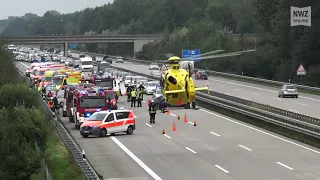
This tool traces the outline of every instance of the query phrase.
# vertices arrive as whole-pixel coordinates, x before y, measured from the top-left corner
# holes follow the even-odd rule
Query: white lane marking
[[[241,91],[238,89],[233,89],[236,91]]]
[[[290,170],[292,170],[294,169],[280,162],[275,162],[278,164]]]
[[[245,149],[249,151],[253,151],[251,149],[246,147],[242,145],[237,145],[240,147]]]
[[[303,106],[306,106],[307,104],[300,103],[296,103]]]
[[[300,144],[298,144],[289,140],[282,138],[272,134],[261,130],[250,126],[236,121],[234,120],[232,120],[228,118],[217,114],[206,110],[200,109],[202,111],[207,113],[218,117],[226,120],[233,123],[246,127],[252,130],[254,130],[256,131],[264,134],[275,138],[291,144],[302,148],[313,152],[319,154],[320,154],[320,151],[315,150],[311,148],[304,146]]]
[[[139,118],[136,116],[134,116],[134,118]]]
[[[30,67],[25,64],[21,62],[19,62],[19,63],[28,68],[28,67]]]
[[[164,136],[170,139],[171,139],[171,137],[165,134],[163,134]]]
[[[228,173],[230,172],[218,165],[215,165],[215,167],[216,167],[222,171],[226,173]]]
[[[162,180],[158,175],[145,164],[136,156],[125,146],[115,137],[113,136],[109,137],[130,157],[150,175],[153,179],[158,180]]]
[[[276,91],[270,90],[257,87],[250,86],[236,83],[230,82],[219,80],[214,79],[210,78],[209,79],[209,80],[221,82],[228,84],[236,85],[239,86],[246,87],[254,89],[256,89],[269,92],[276,93],[278,92]],[[309,97],[304,96],[300,96],[298,97],[310,100],[319,101],[320,103],[320,99],[309,98]]]
[[[213,132],[209,132],[212,134],[216,136],[221,136],[218,134]]]
[[[198,153],[188,147],[185,147],[186,149],[195,154],[196,153]]]
[[[193,125],[195,124],[189,121],[188,122],[189,124]]]
[[[288,110],[296,113],[299,113],[299,111],[293,109],[290,109]]]
[[[261,94],[255,93],[251,93],[254,95],[259,95]]]
[[[231,94],[227,93],[224,94],[231,96]]]
[[[146,123],[144,124],[148,126],[148,127],[152,127],[150,124]]]
[[[170,113],[170,115],[174,116],[178,116],[172,113]]]
[[[274,98],[272,99],[279,100],[283,100],[279,98]]]

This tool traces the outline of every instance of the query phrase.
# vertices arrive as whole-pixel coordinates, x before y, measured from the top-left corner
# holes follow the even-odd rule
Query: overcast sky
[[[113,2],[113,0],[0,0],[1,1],[0,10],[0,19],[7,19],[9,15],[10,16],[21,16],[29,12],[40,15],[42,16],[46,11],[51,10],[55,10],[61,13],[69,13],[84,9],[88,7],[92,7],[101,6],[108,3],[109,2]]]

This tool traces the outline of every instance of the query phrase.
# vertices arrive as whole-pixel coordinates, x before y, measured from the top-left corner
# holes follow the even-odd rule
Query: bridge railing
[[[116,37],[114,38],[123,37],[123,38],[130,37],[147,37],[145,38],[151,37],[149,38],[155,37],[159,37],[159,38],[163,36],[162,34],[134,34],[130,35],[50,35],[52,36],[48,35],[44,36],[43,35],[39,36],[0,36],[0,39],[6,39],[4,40],[13,39],[26,39],[49,38],[59,38],[57,39],[64,38],[101,38],[106,37],[104,38],[111,37],[109,38]]]

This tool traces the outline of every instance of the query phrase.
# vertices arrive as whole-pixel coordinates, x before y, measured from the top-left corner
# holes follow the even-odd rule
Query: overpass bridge
[[[8,43],[13,44],[64,44],[64,48],[65,56],[69,55],[68,54],[68,48],[70,43],[99,43],[114,42],[133,43],[134,45],[134,53],[141,51],[143,46],[144,45],[150,42],[161,39],[163,35],[159,34],[137,35],[133,35],[77,35],[55,36],[1,36],[0,39]]]

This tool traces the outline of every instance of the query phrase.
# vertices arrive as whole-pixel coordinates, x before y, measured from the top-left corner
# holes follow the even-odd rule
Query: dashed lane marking
[[[166,138],[171,139],[171,137],[166,134],[163,134],[163,136],[168,137]]]
[[[280,162],[275,162],[278,164],[290,170],[292,170],[294,169]]]
[[[189,147],[185,147],[186,149],[195,154],[198,153],[196,152],[190,148]]]
[[[212,134],[219,137],[220,135],[216,133],[212,132],[209,132]]]
[[[253,151],[251,149],[246,147],[242,145],[237,145],[240,147],[249,151]]]
[[[146,123],[144,124],[148,126],[148,127],[152,127],[150,124]]]
[[[215,165],[215,167],[216,167],[222,171],[226,173],[228,173],[230,172],[218,165]]]
[[[200,109],[202,111],[215,116],[223,119],[228,121],[245,127],[250,129],[264,134],[272,137],[277,139],[291,144],[307,150],[311,151],[315,153],[320,154],[320,151],[318,151],[308,147],[302,145],[286,139],[280,137],[275,135],[261,130],[250,126],[236,121],[223,116],[217,114],[206,110]]]

